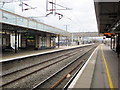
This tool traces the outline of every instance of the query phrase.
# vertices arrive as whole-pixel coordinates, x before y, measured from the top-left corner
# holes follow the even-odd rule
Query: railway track
[[[2,87],[6,86],[14,82],[18,81],[19,80],[23,78],[24,78],[39,71],[51,66],[52,65],[56,64],[56,63],[60,62],[66,59],[66,58],[69,58],[70,56],[77,54],[79,52],[79,49],[77,51],[76,50],[73,50],[74,51],[68,52],[69,53],[64,54],[45,61],[43,62],[40,62],[40,63],[10,73],[8,73],[2,76],[4,82],[2,83]],[[41,65],[41,64],[47,63],[50,61],[57,59],[57,58],[61,58],[61,60],[58,59],[57,61],[54,62],[54,63],[49,64],[38,69],[34,70],[33,71],[26,74],[26,73],[24,75],[20,76],[19,75],[21,75],[20,72],[22,73],[21,71],[24,71],[25,72],[26,70],[33,68],[34,67],[38,66],[38,65]],[[12,76],[14,76],[14,73],[18,73],[18,76],[15,76],[14,79],[11,80],[11,79],[9,80],[8,75],[11,78]],[[63,58],[60,57],[65,56]],[[75,52],[74,54],[73,52]],[[24,70],[25,70],[25,71]],[[7,77],[7,78],[6,77]],[[6,81],[5,81],[6,80]]]
[[[1,86],[4,86],[14,82],[25,77],[27,77],[27,76],[37,72],[46,68],[50,67],[50,66],[55,64],[64,60],[70,56],[75,55],[77,53],[79,52],[77,52],[72,54],[70,53],[72,52],[65,54],[58,57],[53,58],[48,60],[34,65],[21,69],[20,70],[9,73],[2,76],[2,78],[8,77],[10,74],[10,77],[14,75],[13,74],[17,73],[20,75],[22,74],[19,74],[20,73],[28,71],[28,69],[31,69],[36,67],[37,65],[37,67],[39,66],[42,68],[35,69],[37,70],[32,70],[32,72],[30,72],[22,76],[19,76],[19,77],[15,79],[15,78],[12,80],[6,83],[5,83]],[[54,60],[56,59],[57,59],[57,60],[58,61],[56,61],[52,63],[47,63]],[[42,67],[39,65],[44,64],[46,65],[41,65],[44,67]],[[58,59],[56,58],[60,58],[61,59]],[[59,57],[63,57],[61,58]],[[8,81],[8,79],[6,80]]]
[[[51,61],[66,55],[66,56],[72,53],[73,52],[74,52],[76,51],[72,51],[70,52],[68,52],[64,54],[56,56],[52,58],[48,59],[44,61],[42,61],[33,65],[28,66],[20,69],[19,70],[15,70],[10,72],[4,73],[2,73],[2,77],[5,76],[6,76],[13,73],[26,69],[36,66],[40,64],[43,64]]]
[[[86,52],[82,54],[82,55],[77,57],[72,61],[58,71],[56,72],[52,75],[43,81],[38,84],[32,88],[32,90],[36,90],[42,88],[49,88],[51,90],[57,88],[62,88],[66,85],[62,84],[64,85],[61,85],[63,81],[65,81],[67,78],[66,84],[68,82],[70,78],[78,69],[82,68],[82,67],[86,61],[87,60],[80,60],[79,62],[79,59],[88,53],[91,54],[91,49],[92,51],[95,49],[92,48],[90,49]]]
[[[45,55],[46,56],[42,55],[43,56],[39,55],[41,56],[36,56],[30,57],[19,59],[17,61],[17,59],[13,61],[8,61],[7,65],[5,61],[5,63],[2,63],[2,67],[3,65],[2,70],[3,68],[2,76],[4,76],[8,74],[13,72],[18,71],[21,69],[21,70],[28,67],[29,68],[31,66],[37,65],[37,64],[46,62],[56,58],[62,57],[61,56],[68,53],[69,55],[70,52],[74,52],[75,50],[68,52],[69,50],[66,52],[67,51],[63,51],[62,55],[61,52],[55,52],[58,54],[51,54],[53,55],[49,54]],[[16,65],[20,67],[17,69]],[[12,68],[11,66],[12,64]],[[26,65],[23,65],[24,64]],[[8,66],[10,67],[7,67]],[[11,69],[13,70],[10,70]]]
[[[9,84],[12,84],[13,82],[13,84],[17,82],[17,81],[21,81],[20,80],[25,78],[33,74],[43,70],[47,68],[55,65],[56,64],[63,62],[65,60],[70,58],[74,56],[74,57],[79,56],[77,54],[81,52],[79,48],[76,52],[76,50],[74,50],[70,52],[68,52],[65,54],[60,55],[55,57],[42,62],[36,64],[28,67],[26,67],[22,69],[15,71],[2,75],[3,81],[5,82],[2,83],[2,87],[5,88],[9,87]],[[16,77],[12,79],[8,79],[11,78],[13,75],[13,78],[15,73],[19,75],[17,77],[15,76]],[[25,73],[21,75],[22,74],[19,74],[23,72],[27,72],[28,73]],[[38,68],[34,69],[36,68],[34,67],[40,67]],[[29,72],[27,71],[31,70],[31,72]],[[33,87],[37,86],[35,85],[33,86],[31,87]]]

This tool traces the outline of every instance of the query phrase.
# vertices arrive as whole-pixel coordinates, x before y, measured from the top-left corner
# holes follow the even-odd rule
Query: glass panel
[[[36,21],[29,20],[23,17],[17,16],[17,15],[6,12],[3,11],[3,14],[2,11],[0,11],[0,15],[2,15],[2,17],[1,18],[4,23],[6,23],[16,25],[17,24],[19,26],[27,27],[33,29],[37,29],[37,30],[49,32],[59,34],[59,33],[64,34],[65,32],[61,30],[48,26],[40,23],[34,22]]]
[[[49,31],[48,28],[48,26],[45,26],[45,31]]]
[[[54,31],[54,28],[51,28],[51,31]]]
[[[25,19],[21,17],[17,17],[17,25],[18,25],[27,27],[28,22],[27,24],[27,19]]]
[[[50,28],[49,26],[49,30],[52,31],[53,31],[51,26]]]
[[[46,31],[46,25],[44,25],[43,28],[44,31]]]
[[[36,28],[36,22],[30,20],[29,23],[29,28],[37,29]]]
[[[43,24],[43,31],[46,31],[46,25]]]
[[[9,23],[10,24],[16,24],[16,16],[13,15],[8,13],[3,12],[2,16],[2,20],[5,22]]]
[[[54,28],[52,29],[55,34],[57,30],[56,29],[56,28]]]
[[[43,25],[38,23],[37,28],[39,30],[43,30]]]
[[[2,20],[2,11],[0,9],[0,23]]]

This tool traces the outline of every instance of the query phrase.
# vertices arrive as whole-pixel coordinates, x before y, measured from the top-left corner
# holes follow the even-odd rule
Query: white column
[[[13,34],[10,35],[10,40],[11,46],[14,50],[15,48],[15,35]],[[21,46],[21,34],[19,34],[19,44],[18,41],[18,33],[17,36],[17,49],[18,47],[18,43],[20,48]]]
[[[50,47],[50,36],[45,37],[47,38],[47,47]]]
[[[41,48],[41,36],[37,37],[39,38],[39,48]]]

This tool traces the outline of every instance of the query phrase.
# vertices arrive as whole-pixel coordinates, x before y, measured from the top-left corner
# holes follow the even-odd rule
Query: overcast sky
[[[73,10],[65,10],[57,11],[55,12],[63,14],[64,17],[63,18],[59,20],[59,18],[57,14],[56,16],[52,15],[52,14],[47,17],[44,17],[45,15],[49,13],[50,12],[46,12],[46,0],[27,0],[29,1],[24,1],[24,3],[26,3],[33,7],[37,7],[37,8],[32,10],[32,9],[27,11],[23,11],[22,13],[21,8],[19,5],[19,2],[14,4],[15,6],[15,12],[25,16],[27,17],[30,16],[36,17],[37,16],[40,21],[45,23],[65,30],[66,29],[65,25],[67,25],[67,31],[72,32],[96,32],[98,31],[97,28],[96,18],[94,9],[94,5],[93,0],[56,0],[56,3],[61,5],[72,9]],[[62,9],[62,8],[57,6],[57,9]],[[52,0],[48,0],[50,1]],[[26,8],[25,6],[24,8]]]

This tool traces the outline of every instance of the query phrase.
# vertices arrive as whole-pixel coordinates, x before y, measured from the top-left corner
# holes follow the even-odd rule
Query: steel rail
[[[82,62],[81,60],[79,64],[78,64],[71,70],[60,79],[56,82],[55,81],[54,85],[51,86],[50,89],[51,90],[55,88],[62,82],[66,79],[68,74],[72,74],[79,66],[83,66],[84,62],[84,60],[82,60]],[[88,51],[89,52],[91,49]],[[92,49],[93,49],[93,48],[92,47]]]
[[[57,56],[46,60],[47,61],[43,61],[41,62],[30,66],[17,70],[4,74],[3,73],[1,77],[14,73],[20,71],[30,68],[36,66],[40,64],[47,63],[45,62],[51,61],[60,57],[63,56],[67,55],[75,51],[70,51],[72,52],[68,52],[68,53]]]
[[[35,73],[48,67],[50,67],[50,66],[60,62],[70,57],[71,56],[76,55],[78,52],[74,53],[73,54],[62,59],[53,63],[43,67],[30,73],[20,77],[16,79],[6,83],[0,86],[2,86],[3,87],[11,83],[21,79]],[[72,53],[70,52],[68,53],[67,54],[68,55]],[[65,56],[67,55],[65,54],[61,56]],[[20,69],[19,71],[15,71],[17,72],[21,71]],[[28,66],[27,69],[29,68]],[[60,55],[59,57],[61,57]],[[58,58],[57,56],[56,58]],[[31,67],[33,67],[32,65]],[[79,51],[79,50],[78,49],[78,51]],[[35,66],[35,65],[34,64],[34,66]]]
[[[88,50],[88,51],[84,53],[80,56],[79,56],[74,60],[69,63],[65,66],[53,74],[52,75],[41,82],[37,84],[37,85],[32,88],[32,90],[35,90],[39,88],[39,86],[40,86],[45,83],[56,75],[61,72],[69,66],[82,57],[94,48],[94,47]],[[59,85],[57,84],[59,84],[65,79],[66,75],[63,76],[65,77],[62,77],[59,81],[55,83],[56,84],[51,87],[51,88],[55,88],[55,87]],[[68,73],[72,73],[74,70],[73,68],[73,70]],[[82,60],[81,64],[83,62]],[[77,68],[77,67],[76,66],[76,68]]]

